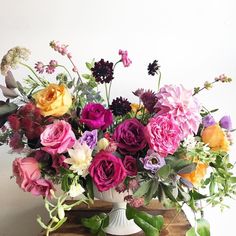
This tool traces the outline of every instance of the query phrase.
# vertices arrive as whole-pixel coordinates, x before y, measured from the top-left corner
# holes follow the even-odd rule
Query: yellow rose
[[[199,161],[195,163],[197,163],[196,169],[190,173],[184,174],[180,174],[180,176],[186,179],[190,182],[195,186],[198,186],[206,174],[207,166],[206,164]]]
[[[214,151],[225,151],[225,152],[229,151],[229,142],[224,132],[218,124],[214,124],[216,125],[209,126],[204,129],[201,135],[202,137],[202,141],[206,144],[208,144],[210,148]]]
[[[58,117],[64,115],[69,109],[72,103],[72,98],[70,93],[65,85],[50,84],[45,88],[34,94],[33,97],[35,99],[36,105],[41,111],[42,116],[54,116]]]

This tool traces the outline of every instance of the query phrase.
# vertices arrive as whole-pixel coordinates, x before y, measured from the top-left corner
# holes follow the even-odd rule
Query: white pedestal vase
[[[128,220],[126,217],[126,207],[127,203],[124,201],[124,197],[128,195],[128,192],[126,191],[122,193],[118,193],[115,189],[111,189],[107,191],[101,192],[94,186],[94,196],[99,199],[102,200],[113,203],[113,207],[110,213],[109,214],[109,224],[104,230],[106,233],[114,235],[129,235],[134,234],[141,231],[141,228],[140,228],[135,224],[133,220]]]

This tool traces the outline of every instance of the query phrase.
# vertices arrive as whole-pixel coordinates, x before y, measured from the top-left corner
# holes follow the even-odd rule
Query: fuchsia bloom
[[[200,111],[201,107],[198,102],[196,98],[192,96],[192,90],[187,90],[182,86],[169,85],[165,85],[165,86],[161,88],[157,95],[157,99],[158,101],[155,106],[158,111],[157,115],[167,114],[171,114],[176,121],[181,130],[181,140],[194,133],[196,134],[198,130],[199,125],[201,121]]]
[[[34,67],[38,73],[42,74],[44,72],[45,66],[42,62],[38,62],[34,65],[36,66]]]
[[[58,154],[60,154],[66,152],[68,148],[71,148],[74,144],[76,140],[75,135],[71,129],[71,125],[63,120],[59,121],[57,121],[52,124],[48,125],[43,132],[40,137],[41,143],[44,147],[41,149],[53,155]]]
[[[96,154],[89,168],[89,172],[95,184],[99,191],[105,191],[117,186],[126,178],[127,174],[126,175],[126,170],[120,158],[119,158],[115,156],[111,153],[105,151],[101,151],[97,154]]]
[[[177,149],[179,147],[182,136],[182,132],[180,128],[179,129],[179,125],[175,120],[170,114],[166,114],[168,115],[157,116],[153,118],[150,119],[145,129],[145,136],[150,148],[157,152],[161,157],[165,157],[169,154],[173,154]]]
[[[126,50],[124,51],[120,49],[119,51],[119,55],[121,55],[121,60],[124,66],[124,67],[128,67],[132,62],[128,57],[128,52]]]
[[[82,112],[80,122],[85,124],[86,125],[91,129],[100,129],[104,130],[110,126],[112,124],[113,120],[112,112],[108,109],[104,109],[106,108],[102,105],[98,103],[89,103],[83,108]]]

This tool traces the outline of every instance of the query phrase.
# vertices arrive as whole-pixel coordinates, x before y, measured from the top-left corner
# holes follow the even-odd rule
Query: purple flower
[[[232,124],[231,117],[229,116],[224,116],[220,119],[219,123],[221,127],[229,131],[232,130]]]
[[[86,143],[89,148],[90,146],[90,149],[94,149],[95,145],[96,147],[97,141],[97,137],[98,133],[96,129],[95,130],[89,131],[85,131],[82,136],[79,140],[79,141],[81,144]]]
[[[202,123],[205,128],[212,125],[215,125],[216,123],[212,115],[210,114],[208,115],[204,117],[203,116]]]
[[[160,169],[160,168],[166,164],[164,158],[162,157],[157,153],[150,149],[149,149],[145,158],[140,158],[140,160],[143,164],[144,165],[144,169],[149,170],[154,173],[155,172]]]

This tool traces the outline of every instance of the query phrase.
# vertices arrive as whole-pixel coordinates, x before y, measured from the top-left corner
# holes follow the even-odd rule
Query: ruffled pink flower
[[[119,55],[121,55],[121,59],[124,66],[124,67],[128,67],[132,62],[128,57],[128,52],[126,50],[124,51],[120,49],[119,51]]]
[[[41,143],[44,147],[41,149],[53,155],[63,153],[67,151],[67,149],[72,148],[76,140],[75,135],[72,130],[71,125],[63,120],[59,120],[61,121],[57,121],[52,124],[48,125],[42,133],[40,137]]]
[[[50,64],[46,67],[46,72],[49,74],[51,74],[55,72],[55,68],[56,68],[58,64],[56,60],[52,60],[48,63]]]
[[[157,152],[161,157],[165,157],[169,154],[173,154],[176,151],[180,144],[182,133],[178,123],[175,120],[170,114],[159,116],[150,119],[145,129],[145,136],[150,148]]]
[[[196,134],[198,130],[199,125],[201,122],[200,110],[201,108],[199,103],[195,97],[193,97],[191,90],[187,90],[182,86],[169,85],[165,85],[165,86],[161,88],[157,95],[158,102],[156,103],[155,107],[158,111],[157,115],[167,114],[171,114],[174,118],[179,126],[182,132],[181,139],[185,138],[189,135]]]
[[[34,65],[36,66],[34,67],[38,73],[42,74],[44,72],[45,66],[42,62],[38,62]]]

